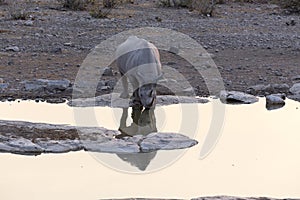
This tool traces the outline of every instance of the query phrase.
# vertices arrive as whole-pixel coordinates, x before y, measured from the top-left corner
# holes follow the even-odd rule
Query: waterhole
[[[286,105],[280,109],[269,111],[265,108],[265,100],[261,98],[258,103],[247,105],[226,105],[225,118],[221,134],[215,146],[209,155],[203,159],[199,159],[200,151],[212,123],[212,102],[219,104],[218,99],[211,99],[210,103],[196,105],[199,112],[197,127],[192,129],[179,127],[183,110],[195,109],[195,105],[187,104],[182,104],[158,107],[155,110],[156,124],[158,131],[175,132],[181,131],[188,136],[197,140],[199,144],[185,150],[157,151],[143,170],[130,161],[123,159],[116,154],[98,153],[91,153],[84,151],[80,151],[58,154],[44,154],[37,156],[28,156],[5,153],[0,154],[1,163],[0,168],[0,199],[76,199],[96,199],[134,197],[187,199],[200,196],[207,196],[228,195],[232,196],[259,197],[264,196],[276,198],[300,198],[300,156],[300,134],[299,130],[300,118],[300,103],[290,100],[286,100]],[[77,125],[74,115],[74,109],[90,109],[92,108],[73,108],[63,104],[36,103],[31,101],[0,102],[0,120],[16,120],[57,124]],[[97,107],[92,110],[95,114],[96,122],[87,120],[85,126],[101,126],[114,130],[118,129],[122,112],[120,108]],[[129,117],[125,124],[129,124],[133,121]],[[166,162],[166,159],[172,157],[177,158]],[[161,162],[165,162],[163,168]]]

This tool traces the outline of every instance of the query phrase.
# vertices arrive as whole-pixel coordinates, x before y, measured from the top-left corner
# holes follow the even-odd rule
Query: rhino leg
[[[121,80],[122,78],[122,81],[123,91],[120,96],[120,98],[125,98],[123,99],[129,98],[128,87],[128,81],[126,76],[122,76]]]
[[[133,107],[142,107],[142,106],[139,94],[139,90],[137,88],[133,93],[132,98],[131,96],[130,106]]]

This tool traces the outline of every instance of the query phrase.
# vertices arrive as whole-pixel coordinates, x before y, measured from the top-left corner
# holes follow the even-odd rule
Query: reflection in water
[[[116,137],[120,139],[126,137],[131,137],[135,135],[146,135],[157,131],[155,114],[154,113],[154,108],[148,109],[144,109],[143,111],[142,107],[138,106],[133,106],[132,111],[131,117],[133,122],[132,122],[130,126],[126,126],[126,121],[128,117],[128,108],[123,108],[123,112],[120,120],[120,124],[119,131],[122,133]],[[144,171],[150,163],[152,159],[156,156],[156,151],[152,152],[146,153],[118,154],[117,155],[118,157],[141,170]]]

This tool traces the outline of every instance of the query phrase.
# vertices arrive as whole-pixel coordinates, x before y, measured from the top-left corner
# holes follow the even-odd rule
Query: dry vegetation
[[[300,0],[279,0],[279,4],[285,9],[286,9],[291,12],[294,13],[300,13]]]
[[[117,8],[120,4],[132,2],[132,0],[58,0],[64,8],[66,8],[72,10],[85,10],[89,11],[90,15],[95,18],[105,18],[111,13],[112,9]]]
[[[215,8],[216,4],[221,4],[230,2],[247,3],[274,3],[279,5],[283,8],[292,13],[300,13],[300,1],[298,0],[158,0],[158,5],[168,7],[185,7],[198,12],[203,15],[212,15]]]

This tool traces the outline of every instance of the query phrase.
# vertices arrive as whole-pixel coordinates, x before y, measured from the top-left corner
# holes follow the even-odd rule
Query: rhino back
[[[119,71],[124,74],[131,72],[126,75],[132,76],[136,76],[140,83],[143,82],[148,82],[155,79],[160,76],[161,72],[161,65],[158,51],[156,47],[152,44],[142,39],[135,38],[129,39],[119,46],[117,50],[117,64]],[[142,77],[137,75],[137,72],[142,75]]]

